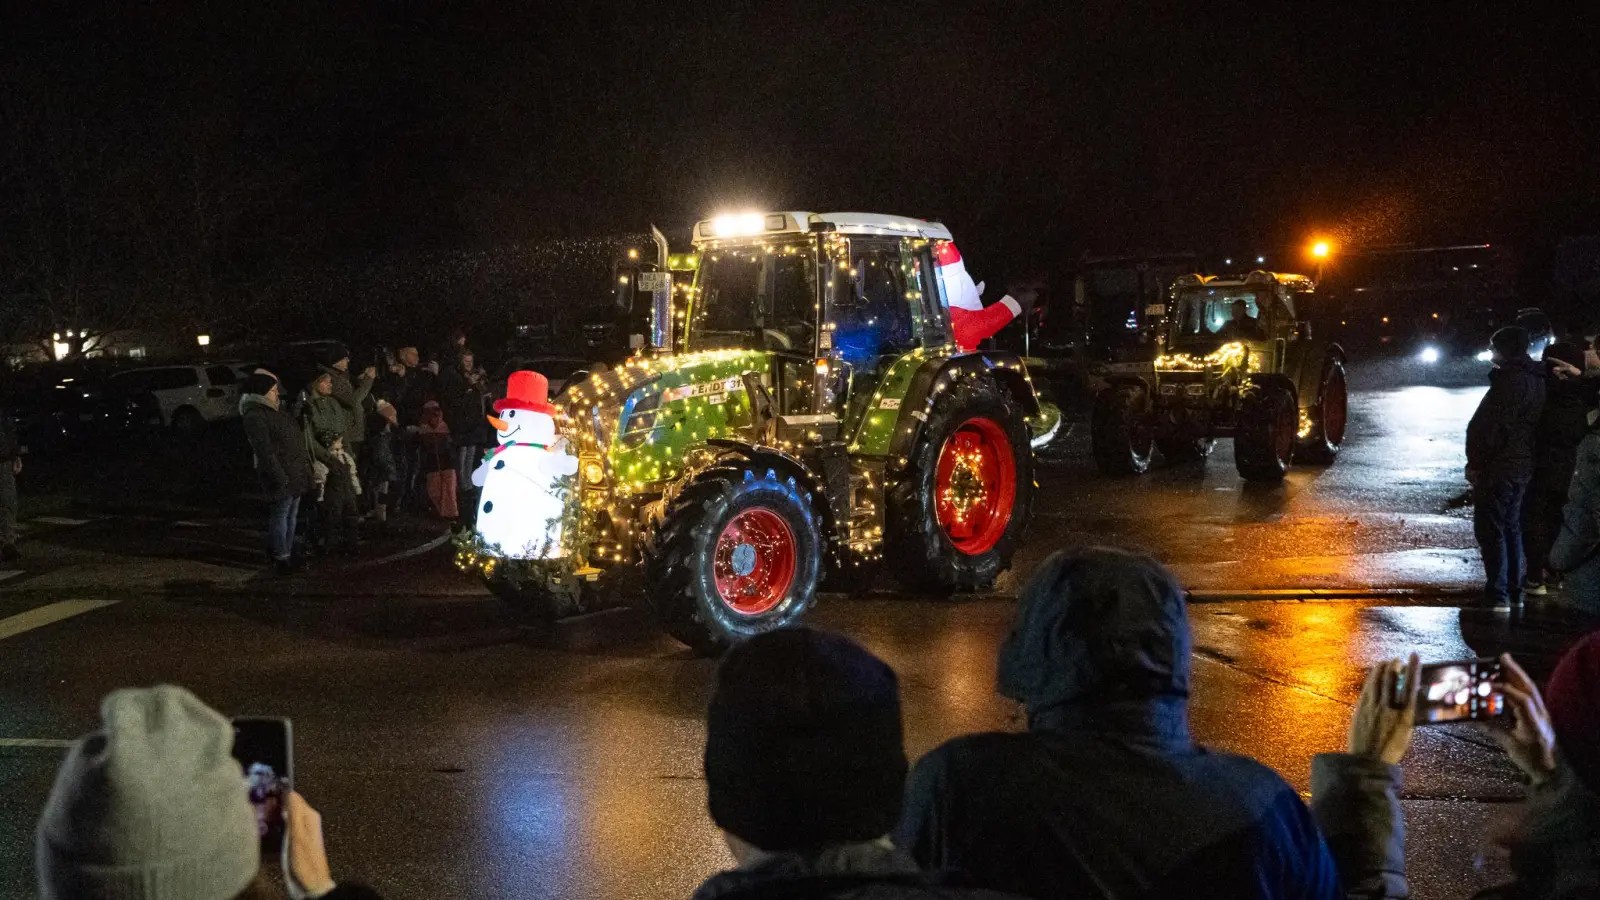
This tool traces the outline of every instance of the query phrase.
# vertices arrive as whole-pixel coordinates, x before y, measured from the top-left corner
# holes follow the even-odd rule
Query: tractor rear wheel
[[[1333,463],[1338,455],[1346,432],[1348,400],[1345,367],[1339,359],[1330,357],[1324,365],[1318,389],[1316,405],[1309,413],[1311,430],[1307,436],[1299,442],[1295,453],[1296,460],[1325,465]]]
[[[1096,394],[1091,421],[1091,439],[1093,456],[1102,473],[1113,476],[1141,474],[1148,470],[1154,445],[1148,391],[1141,387],[1113,384]]]
[[[1029,430],[1022,411],[993,379],[983,375],[963,381],[946,391],[927,419],[907,465],[905,478],[890,492],[888,559],[898,581],[913,590],[944,594],[988,588],[1009,565],[1027,524],[1035,488]]]
[[[731,461],[705,469],[663,500],[660,519],[643,549],[645,602],[665,631],[703,655],[721,652],[737,641],[796,622],[813,603],[819,582],[823,549],[817,516],[809,494],[794,478],[755,463]]]
[[[1286,386],[1273,383],[1259,384],[1247,393],[1240,407],[1235,437],[1235,458],[1238,472],[1246,481],[1277,482],[1283,479],[1293,455],[1298,424],[1298,409],[1294,393]]]

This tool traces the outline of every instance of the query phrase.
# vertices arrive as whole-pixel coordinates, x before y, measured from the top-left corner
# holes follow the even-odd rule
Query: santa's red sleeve
[[[1021,313],[1021,306],[1014,298],[1007,296],[998,302],[981,310],[968,310],[953,306],[950,311],[953,335],[957,344],[965,351],[973,351],[984,340],[996,334]]]

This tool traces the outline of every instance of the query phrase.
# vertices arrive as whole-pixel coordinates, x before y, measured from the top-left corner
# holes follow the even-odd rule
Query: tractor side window
[[[948,301],[942,295],[931,245],[923,242],[920,246],[908,243],[903,256],[903,264],[908,266],[910,278],[909,290],[917,295],[913,300],[917,313],[913,323],[918,327],[917,340],[919,345],[931,345],[949,342],[948,315]]]
[[[851,240],[852,251],[848,267],[836,269],[832,312],[833,344],[840,356],[858,372],[873,371],[881,357],[901,354],[916,345],[912,312],[901,263],[898,241],[858,238]]]

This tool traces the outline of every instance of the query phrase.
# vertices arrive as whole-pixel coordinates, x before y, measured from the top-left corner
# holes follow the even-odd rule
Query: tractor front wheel
[[[987,589],[1009,565],[1028,521],[1035,488],[1029,430],[1022,412],[991,378],[978,376],[949,389],[927,419],[907,465],[905,478],[891,490],[888,559],[898,581],[916,591],[943,593]]]
[[[1333,463],[1339,452],[1346,432],[1348,399],[1345,367],[1338,358],[1330,358],[1325,362],[1318,390],[1316,406],[1310,411],[1310,432],[1299,443],[1296,450],[1296,460],[1325,465]]]
[[[1294,393],[1286,386],[1273,383],[1259,384],[1247,393],[1240,406],[1235,439],[1235,459],[1238,472],[1246,481],[1277,482],[1283,479],[1293,456],[1298,424],[1298,409]]]
[[[645,601],[665,631],[700,653],[715,655],[737,641],[796,622],[814,601],[821,571],[822,539],[809,493],[791,477],[752,463],[728,462],[700,471],[681,489],[665,497],[658,526],[644,548]]]

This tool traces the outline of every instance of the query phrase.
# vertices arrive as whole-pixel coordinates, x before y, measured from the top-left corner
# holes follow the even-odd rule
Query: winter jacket
[[[1269,768],[1245,757],[1207,751],[1190,740],[1187,717],[1190,641],[1182,590],[1155,562],[1118,551],[1101,550],[1074,557],[1059,553],[1045,562],[1021,598],[1016,625],[1001,654],[1001,693],[1027,702],[1030,720],[1027,734],[991,733],[956,738],[923,757],[909,775],[905,808],[895,842],[926,868],[959,871],[986,887],[1038,898],[1333,898],[1340,895],[1332,861],[1309,812],[1291,786]]]
[[[333,396],[312,394],[300,405],[299,417],[312,457],[325,465],[332,466],[332,452],[317,440],[317,432],[322,431],[331,431],[345,436],[347,423],[344,406]]]
[[[913,861],[898,851],[876,845],[852,845],[826,850],[811,859],[786,853],[768,856],[752,866],[719,873],[706,881],[693,895],[693,900],[1006,900],[1010,895],[958,886],[950,878],[919,871]]]
[[[261,395],[246,394],[241,397],[240,406],[243,427],[253,453],[258,474],[270,500],[276,501],[307,494],[313,486],[311,457],[302,430],[292,417],[273,406]]]
[[[1593,613],[1600,613],[1600,431],[1593,431],[1578,445],[1576,465],[1563,514],[1563,521],[1548,560],[1551,567],[1565,573],[1567,592],[1575,604]]]
[[[1535,439],[1545,399],[1544,365],[1523,355],[1496,366],[1490,373],[1490,387],[1468,424],[1466,446],[1467,468],[1488,479],[1529,480],[1534,472]]]
[[[1401,768],[1349,753],[1328,753],[1312,759],[1312,807],[1335,860],[1348,897],[1354,900],[1381,900],[1410,897],[1404,858],[1405,828],[1399,799]],[[1514,881],[1476,894],[1478,900],[1592,900],[1600,896],[1600,798],[1588,791],[1564,763],[1550,780],[1530,789],[1524,831],[1509,857]],[[1475,835],[1455,835],[1459,842],[1472,842]]]
[[[1558,483],[1563,491],[1575,464],[1576,448],[1588,432],[1587,411],[1594,386],[1583,378],[1575,377],[1562,378],[1552,374],[1546,377],[1545,400],[1536,433],[1536,454],[1535,477]]]
[[[441,405],[446,423],[452,433],[464,440],[469,440],[484,430],[486,426],[484,399],[485,392],[471,383],[465,374],[457,368],[442,371],[438,380],[438,400]]]
[[[374,378],[363,376],[358,382],[353,384],[347,372],[326,366],[320,366],[320,373],[328,374],[331,378],[333,390],[331,396],[337,400],[344,412],[343,435],[348,448],[365,441],[367,408],[366,403],[374,384]]]

